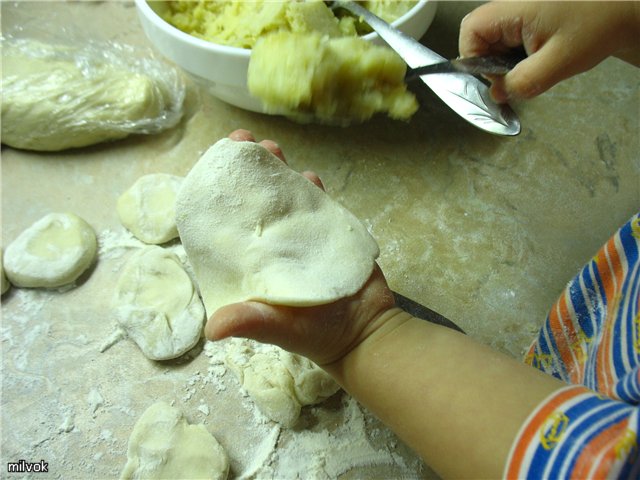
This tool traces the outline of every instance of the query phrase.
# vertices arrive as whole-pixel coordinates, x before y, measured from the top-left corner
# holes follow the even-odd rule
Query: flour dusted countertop
[[[516,138],[493,137],[465,124],[427,91],[413,85],[422,107],[408,124],[381,118],[349,129],[302,126],[283,119],[238,110],[189,87],[186,117],[178,127],[156,136],[134,137],[110,144],[54,154],[38,154],[2,147],[2,244],[5,248],[25,228],[50,211],[71,211],[90,223],[99,237],[98,263],[74,288],[61,291],[13,289],[2,298],[2,460],[48,461],[49,472],[37,478],[117,478],[126,461],[126,442],[137,418],[158,399],[180,408],[191,423],[203,423],[229,452],[232,478],[334,477],[433,477],[432,473],[378,422],[343,393],[304,412],[300,429],[285,431],[259,414],[226,369],[214,344],[201,344],[185,358],[166,362],[149,362],[130,340],[113,343],[115,319],[110,307],[114,287],[125,260],[140,244],[124,232],[116,212],[116,200],[141,175],[157,172],[183,176],[210,145],[238,127],[252,130],[258,138],[277,140],[294,169],[318,171],[329,193],[365,222],[381,247],[380,264],[393,289],[447,316],[474,338],[519,358],[543,321],[549,306],[576,271],[640,205],[640,71],[612,58],[590,72],[563,83],[538,99],[515,105],[524,129]],[[124,2],[2,2],[2,33],[20,26],[26,33],[46,23],[98,34],[103,39],[147,46],[132,4]],[[441,2],[435,20],[423,42],[446,57],[455,57],[459,21],[476,3]],[[180,245],[169,244],[179,255]]]

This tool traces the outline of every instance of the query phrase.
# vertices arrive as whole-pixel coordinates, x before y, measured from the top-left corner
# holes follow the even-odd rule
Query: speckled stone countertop
[[[317,171],[331,194],[364,221],[381,246],[379,262],[392,288],[451,319],[472,337],[510,355],[520,357],[543,322],[549,308],[571,277],[640,206],[640,70],[611,58],[589,72],[562,83],[537,99],[513,105],[522,122],[522,133],[514,138],[493,137],[465,123],[420,84],[413,85],[422,107],[408,123],[379,118],[359,126],[339,128],[295,124],[288,120],[239,110],[192,88],[189,93],[187,115],[178,127],[157,136],[131,138],[111,144],[53,154],[39,154],[2,147],[2,243],[6,246],[26,227],[49,211],[72,211],[86,219],[99,232],[121,229],[115,211],[115,199],[142,174],[156,172],[185,175],[201,154],[212,143],[237,128],[250,129],[259,139],[269,138],[279,142],[293,169]],[[33,375],[49,376],[37,365],[53,351],[28,359],[18,334],[39,324],[35,318],[24,318],[20,325],[7,325],[7,313],[14,314],[22,299],[15,291],[3,297],[3,370],[12,374],[3,376],[3,450],[17,438],[5,433],[30,412],[20,407],[17,395],[42,395],[51,385],[22,391],[16,387],[18,363],[29,363]],[[107,38],[146,45],[133,5],[119,2],[64,3],[72,18],[88,30],[98,17]],[[459,20],[477,4],[472,2],[441,2],[433,24],[421,41],[445,57],[456,57]],[[100,270],[107,265],[100,260],[89,280],[66,294],[66,302],[82,302],[84,291],[102,297],[113,273]],[[95,348],[109,333],[111,326],[106,312],[83,337]],[[15,4],[2,2],[2,27],[5,32],[15,20]],[[78,307],[67,307],[62,319],[73,324],[85,313]],[[27,1],[18,7],[40,13],[51,7]],[[102,457],[121,467],[122,451]],[[126,441],[126,433],[111,427],[120,448]],[[53,325],[46,335],[55,337],[64,326]],[[25,443],[37,452],[39,437]],[[97,471],[106,476],[118,468]],[[40,342],[30,335],[34,349]],[[101,309],[108,301],[96,299]]]

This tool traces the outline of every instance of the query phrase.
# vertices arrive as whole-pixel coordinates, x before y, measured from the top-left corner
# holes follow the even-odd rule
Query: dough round
[[[21,233],[6,249],[4,263],[6,274],[13,285],[20,287],[58,287],[72,283],[93,264],[97,251],[97,240],[93,228],[81,218],[71,213],[50,213],[33,224]]]
[[[210,148],[188,174],[178,195],[176,203],[176,220],[182,243],[193,267],[208,314],[227,304],[248,300],[294,306],[307,306],[329,303],[357,292],[369,278],[379,251],[376,243],[362,223],[352,214],[305,178],[292,170],[263,147],[251,142],[238,142],[224,138]]]
[[[140,240],[149,244],[161,244],[178,237],[178,233],[175,221],[175,201],[177,193],[183,181],[182,177],[161,173],[142,176],[125,192],[119,198],[117,202],[117,212],[122,224]]]
[[[274,345],[261,344],[252,340],[232,338],[227,345],[225,363],[236,376],[255,404],[266,416],[288,428],[293,427],[300,415],[303,406],[319,403],[336,393],[340,388],[331,376],[308,359],[286,351]]]
[[[194,347],[202,335],[204,320],[204,308],[190,278],[176,255],[160,247],[148,246],[134,253],[125,266],[116,286],[114,304],[117,314],[117,320],[130,338],[134,340],[147,358],[154,360],[164,360],[178,357]]]
[[[124,480],[133,479],[204,479],[223,480],[227,478],[229,467],[228,456],[215,438],[208,431],[204,425],[190,425],[179,410],[161,401],[150,406],[137,421],[129,439],[127,454],[127,461],[120,478]]]
[[[10,283],[7,278],[4,272],[3,259],[2,261],[3,256],[3,252],[1,248],[0,251],[0,294],[3,294],[10,289]]]

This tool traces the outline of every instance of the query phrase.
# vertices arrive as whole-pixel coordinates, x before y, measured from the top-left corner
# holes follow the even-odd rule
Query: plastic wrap
[[[47,43],[34,39],[3,37],[1,41],[3,54],[2,91],[2,143],[16,148],[45,151],[54,151],[85,146],[126,137],[131,134],[154,134],[177,125],[182,116],[185,93],[184,79],[176,68],[156,58],[150,50],[112,41],[85,42],[81,45]]]

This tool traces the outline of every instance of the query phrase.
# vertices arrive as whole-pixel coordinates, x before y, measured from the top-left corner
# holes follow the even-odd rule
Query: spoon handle
[[[407,80],[419,77],[423,75],[443,73],[454,73],[458,72],[476,75],[505,75],[519,63],[524,57],[519,55],[500,55],[496,56],[486,56],[461,58],[443,62],[422,66],[408,70],[406,77]]]

